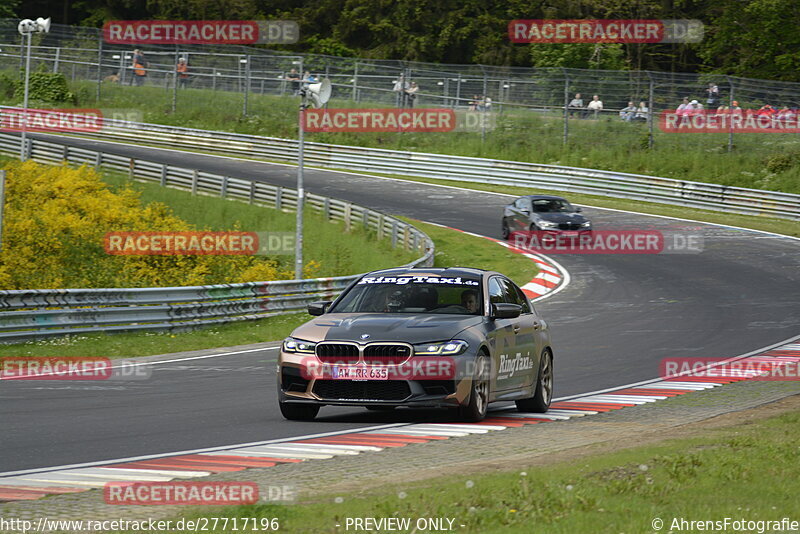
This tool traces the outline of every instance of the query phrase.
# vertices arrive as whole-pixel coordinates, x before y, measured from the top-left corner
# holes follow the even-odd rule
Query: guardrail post
[[[378,214],[377,233],[377,239],[379,240],[383,239],[384,235],[384,227],[385,221],[384,216],[383,214],[379,212]]]
[[[167,177],[168,169],[166,164],[162,164],[161,168],[160,183],[161,187],[166,187],[167,183]]]
[[[279,187],[276,188],[275,197],[275,209],[281,211],[282,211],[283,198],[283,188],[279,186]]]
[[[330,221],[330,198],[326,197],[324,198],[323,207],[323,215],[326,222]]]
[[[95,159],[95,167],[100,167],[102,163],[103,155],[103,153],[98,151],[96,154]]]
[[[345,232],[350,232],[352,223],[352,207],[350,203],[345,204],[344,214]]]
[[[250,183],[248,200],[249,204],[253,204],[255,199],[256,187],[256,183],[255,181],[251,181]]]
[[[62,155],[62,159],[68,163],[69,161],[69,148],[68,144],[63,146]]]
[[[392,248],[396,248],[397,243],[398,239],[398,225],[396,221],[392,221],[392,223],[391,244]]]
[[[413,234],[413,238],[412,243],[413,249],[418,250],[419,248],[418,234],[415,231]]]
[[[368,230],[369,220],[369,211],[365,208],[362,212],[362,225],[364,229],[364,230]]]
[[[129,179],[132,180],[134,179],[135,165],[135,159],[131,158],[129,161]]]
[[[409,227],[407,224],[404,228],[403,233],[403,249],[408,251],[409,247],[409,242],[410,234]]]
[[[197,195],[198,187],[199,171],[195,168],[192,173],[191,193],[194,197],[195,196]]]
[[[227,192],[229,177],[227,176],[223,176],[221,183],[220,192],[220,196],[221,198],[225,198],[227,194]]]

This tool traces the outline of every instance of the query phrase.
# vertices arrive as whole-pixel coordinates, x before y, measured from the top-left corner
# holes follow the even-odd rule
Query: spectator
[[[620,110],[619,114],[621,119],[628,122],[632,121],[635,115],[636,109],[638,109],[634,105],[633,101],[629,101],[627,106]]]
[[[691,107],[688,97],[684,97],[681,104],[678,107],[676,111],[677,115],[682,116],[689,114]]]
[[[584,110],[584,103],[580,93],[577,93],[574,98],[570,101],[568,105],[569,115],[571,117],[577,114],[580,118]]]
[[[760,108],[757,112],[757,115],[764,116],[773,116],[776,112],[775,108],[773,107],[769,104],[766,104]]]
[[[483,99],[483,111],[487,112],[491,111],[492,105],[492,101],[491,97],[485,96]]]
[[[180,88],[185,88],[189,78],[187,61],[183,58],[180,58],[176,66],[176,71],[178,78],[178,83]]]
[[[299,73],[297,72],[296,68],[292,68],[285,78],[287,80],[290,82],[290,87],[294,96],[298,95],[300,90],[300,82],[301,78]]]
[[[406,101],[407,91],[410,86],[405,80],[404,76],[405,75],[401,74],[395,82],[393,89],[397,94],[396,99],[396,105],[401,108],[406,106]]]
[[[719,89],[717,85],[710,82],[706,90],[707,98],[707,103],[708,109],[714,109],[719,105],[720,101],[720,94]]]
[[[149,65],[143,53],[139,49],[135,49],[133,55],[133,74],[132,85],[139,86],[143,85],[147,75],[147,69]]]
[[[593,95],[592,99],[587,106],[587,113],[591,113],[595,120],[603,109],[603,104],[598,95]]]
[[[406,89],[405,94],[407,105],[409,108],[413,108],[415,103],[416,95],[419,89],[416,82],[411,82],[408,88]]]
[[[473,100],[469,102],[469,110],[472,111],[476,111],[479,104],[480,96],[476,94],[473,96]]]
[[[783,121],[795,121],[795,114],[788,106],[784,106],[782,109],[777,112],[776,119]]]
[[[689,115],[697,115],[702,114],[704,110],[703,105],[696,100],[692,100],[689,107],[684,114]]]
[[[721,105],[717,108],[716,113],[718,115],[725,115],[730,113],[730,108],[725,105]]]
[[[640,101],[639,105],[636,109],[635,116],[633,120],[638,121],[647,121],[649,118],[649,109],[645,101]]]
[[[733,115],[742,115],[742,110],[740,106],[739,108],[739,104],[738,101],[733,101],[730,109],[730,113]]]
[[[317,76],[312,74],[309,71],[305,71],[304,75],[303,80],[306,84],[319,83],[319,80]]]

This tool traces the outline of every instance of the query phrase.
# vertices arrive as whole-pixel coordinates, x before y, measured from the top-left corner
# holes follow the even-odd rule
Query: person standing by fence
[[[178,78],[179,87],[184,88],[186,87],[189,77],[188,70],[188,66],[185,58],[180,58],[176,66],[176,71]]]
[[[147,75],[147,71],[148,63],[140,49],[135,49],[133,55],[133,72],[132,85],[139,86],[143,85]]]

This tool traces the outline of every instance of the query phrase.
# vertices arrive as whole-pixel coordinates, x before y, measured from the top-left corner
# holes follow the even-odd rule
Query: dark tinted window
[[[527,298],[518,286],[509,280],[503,279],[503,283],[505,287],[509,300],[508,302],[522,306],[522,313],[530,313],[530,306]]]
[[[570,213],[576,211],[570,203],[563,199],[533,199],[533,208],[535,212],[542,213]]]
[[[489,281],[488,287],[489,297],[491,303],[499,303],[506,302],[504,299],[506,298],[505,291],[503,287],[500,283],[498,277],[492,277]]]
[[[518,209],[523,210],[527,210],[529,209],[530,201],[527,197],[521,197],[515,201],[515,207]]]

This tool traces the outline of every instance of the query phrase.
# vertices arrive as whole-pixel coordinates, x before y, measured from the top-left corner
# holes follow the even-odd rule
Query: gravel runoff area
[[[800,382],[771,382],[750,380],[687,394],[655,402],[600,414],[473,435],[358,454],[216,475],[195,480],[234,480],[255,482],[261,486],[292,485],[299,491],[299,500],[315,500],[325,494],[352,492],[367,494],[371,489],[387,485],[414,484],[433,477],[470,472],[487,472],[519,469],[520,467],[571,459],[594,453],[632,447],[663,440],[694,435],[710,428],[740,424],[800,408]],[[102,490],[52,496],[35,501],[23,501],[0,504],[0,517],[37,520],[41,518],[81,520],[179,518],[188,512],[187,507],[173,506],[122,506],[104,504]]]

